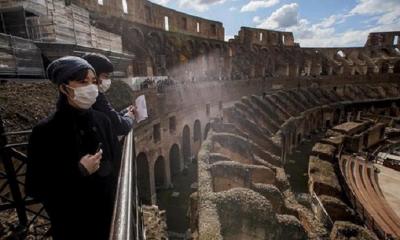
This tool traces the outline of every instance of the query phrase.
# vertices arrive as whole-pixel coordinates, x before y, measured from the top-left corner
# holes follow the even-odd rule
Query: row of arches
[[[289,77],[306,76],[320,76],[349,74],[350,75],[361,75],[385,73],[399,73],[400,65],[400,61],[395,59],[388,60],[381,56],[392,57],[398,57],[399,55],[395,50],[379,49],[379,55],[375,56],[370,53],[368,49],[357,48],[345,49],[309,49],[293,48],[263,47],[258,45],[254,45],[248,48],[240,44],[230,45],[229,48],[235,51],[235,58],[240,58],[244,61],[232,61],[241,65],[232,65],[234,71],[240,70],[251,78],[258,77],[291,76]],[[243,62],[247,62],[247,66],[243,66]],[[260,63],[259,59],[263,59]]]
[[[384,60],[390,57],[395,58],[399,56],[399,51],[386,48],[375,49],[365,48],[339,48],[329,49],[311,48],[307,49],[297,48],[284,48],[275,46],[265,47],[255,44],[248,46],[237,42],[223,43],[216,41],[201,39],[196,39],[172,35],[167,35],[160,31],[142,29],[138,26],[126,26],[123,42],[124,48],[135,53],[140,60],[135,60],[133,71],[134,75],[168,75],[179,81],[192,80],[190,81],[223,79],[227,77],[234,79],[283,76],[295,77],[300,76],[323,76],[347,74],[352,75],[361,75],[385,73],[400,73],[400,60]],[[384,62],[378,62],[380,58]]]
[[[149,160],[144,152],[139,153],[136,158],[137,166],[137,177],[138,183],[139,197],[142,203],[148,205],[152,204],[152,194],[153,196],[151,184],[154,184],[154,190],[160,188],[165,188],[168,182],[168,170],[170,170],[170,174],[171,180],[181,171],[180,149],[178,144],[173,144],[170,149],[168,159],[163,156],[158,156],[154,164],[153,170],[154,176],[152,176],[150,167]],[[151,177],[154,177],[154,181],[151,180]],[[169,168],[166,167],[169,162]]]
[[[191,162],[193,155],[191,154],[196,154],[200,147],[202,140],[206,138],[209,130],[210,130],[210,123],[207,123],[204,129],[204,135],[202,135],[201,128],[201,124],[200,120],[195,120],[193,127],[193,138],[191,138],[191,133],[189,125],[185,125],[182,131],[182,135],[181,144],[175,143],[170,146],[167,158],[162,155],[158,156],[152,165],[150,160],[145,152],[141,152],[136,156],[138,187],[140,200],[145,204],[153,204],[156,198],[156,190],[169,187],[171,183],[173,183],[176,176],[181,173],[185,165]],[[197,146],[193,149],[191,148]]]
[[[134,52],[137,57],[133,64],[131,74],[135,76],[156,75],[168,75],[175,80],[181,81],[188,80],[205,80],[223,77],[228,68],[228,45],[220,42],[202,39],[195,39],[182,36],[166,35],[159,31],[142,29],[137,26],[127,26],[123,35],[123,45],[126,50]]]

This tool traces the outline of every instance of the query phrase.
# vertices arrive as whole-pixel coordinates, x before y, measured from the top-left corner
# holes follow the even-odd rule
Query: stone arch
[[[139,197],[142,203],[145,204],[151,204],[151,199],[150,178],[150,171],[147,156],[145,153],[141,152],[142,153],[139,153],[136,159],[137,161],[137,175],[138,183]]]
[[[341,114],[341,110],[342,109],[338,108],[334,111],[334,117],[333,115],[334,119],[334,123],[332,124],[336,125],[340,123]]]
[[[318,113],[316,112],[312,114],[312,129],[314,129],[313,131],[315,131],[315,129],[318,129],[321,127],[319,123]]]
[[[269,53],[269,52],[268,48],[264,47],[261,47],[261,52],[266,55],[270,54]]]
[[[274,59],[270,56],[267,56],[265,59],[265,61],[264,76],[268,77],[272,77],[275,71],[275,63]]]
[[[332,74],[330,72],[330,67],[327,59],[323,58],[322,57],[321,64],[321,75],[328,75]]]
[[[134,27],[129,27],[128,31],[129,31],[130,36],[134,37],[136,37],[130,40],[134,40],[138,42],[144,42],[145,39],[144,34],[141,30],[141,29]]]
[[[206,139],[211,126],[210,123],[207,123],[204,130],[204,135],[203,139],[205,140]]]
[[[301,132],[297,133],[297,145],[300,145],[302,141],[302,139],[303,137]]]
[[[386,48],[382,48],[381,51],[383,53],[387,56],[391,56],[391,52],[390,49]]]
[[[260,46],[257,44],[252,44],[250,50],[255,53],[259,53],[260,51]]]
[[[222,50],[223,50],[225,54],[227,53],[228,49],[229,48],[227,44],[223,44],[222,46]]]
[[[169,157],[170,169],[172,181],[173,181],[174,176],[176,176],[181,170],[181,165],[180,150],[178,144],[173,144],[170,149],[169,153]]]
[[[375,58],[379,57],[378,52],[377,50],[373,49],[372,49],[369,54],[370,59],[371,58]]]
[[[195,120],[194,125],[193,132],[194,130],[193,137],[193,141],[196,142],[200,141],[200,143],[202,139],[201,128],[201,124],[200,120],[196,119],[198,120]]]
[[[165,50],[166,52],[165,40],[161,34],[157,32],[151,32],[147,34],[146,41],[146,45],[149,52],[151,56],[151,60],[153,69],[153,75],[165,75],[168,67],[168,60],[166,59],[166,55]]]
[[[195,49],[195,42],[192,40],[188,40],[186,43],[188,47],[191,51],[194,51]]]
[[[183,129],[182,136],[182,154],[184,162],[185,163],[189,162],[191,157],[191,144],[190,129],[188,125],[185,125]]]
[[[163,188],[167,186],[167,185],[166,164],[165,159],[163,156],[159,156],[156,160],[154,166],[154,171],[155,183],[156,189],[161,188]]]
[[[163,40],[162,36],[158,33],[154,32],[151,32],[147,34],[147,43],[152,50],[157,52],[161,51],[163,44]]]
[[[208,43],[203,41],[203,43],[202,41],[199,45],[199,50],[201,54],[208,54],[208,53],[210,49],[210,47]]]
[[[241,46],[237,46],[236,45],[235,50],[236,55],[240,55],[246,53],[246,50],[243,46],[239,45]]]
[[[312,117],[308,116],[307,116],[304,122],[304,132],[306,136],[307,134],[307,137],[310,133],[310,118]]]
[[[381,73],[388,73],[390,68],[389,63],[386,61],[382,63],[381,68]]]
[[[144,41],[145,43],[145,38],[144,34],[140,29],[133,27],[129,27],[126,32],[127,33],[122,35],[122,39],[124,48],[135,53],[135,54],[139,59],[138,59],[133,60],[138,62],[141,60],[138,60],[141,58],[145,58],[148,53],[148,49],[145,46]]]
[[[193,41],[190,40],[186,41],[183,45],[182,49],[182,53],[189,59],[193,58],[195,54],[194,53],[194,45]]]
[[[279,61],[275,62],[275,73],[280,76],[288,76],[289,74],[289,64],[282,61]]]
[[[397,61],[394,65],[394,67],[393,72],[396,73],[400,73],[400,61]]]
[[[215,48],[215,45],[211,43],[208,43],[210,53],[211,51],[212,53]]]

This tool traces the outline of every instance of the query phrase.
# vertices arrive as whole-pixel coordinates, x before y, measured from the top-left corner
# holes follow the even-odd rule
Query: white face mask
[[[108,91],[111,85],[111,79],[102,79],[101,84],[100,83],[99,88],[100,92],[104,93],[104,92]]]
[[[75,103],[79,108],[84,109],[89,109],[96,101],[96,99],[98,95],[98,89],[97,85],[93,84],[89,84],[89,85],[81,87],[74,88],[68,87],[74,90],[74,98],[72,98]]]

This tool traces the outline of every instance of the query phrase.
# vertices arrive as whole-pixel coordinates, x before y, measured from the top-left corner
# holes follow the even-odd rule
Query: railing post
[[[0,158],[3,163],[9,185],[13,200],[14,200],[19,221],[19,225],[26,226],[28,221],[26,212],[25,205],[21,192],[18,185],[17,176],[12,160],[12,150],[6,147],[7,143],[6,135],[4,137],[4,129],[3,122],[0,116]]]
[[[17,177],[14,166],[13,165],[11,151],[9,148],[6,148],[2,147],[1,152],[1,157],[7,176],[7,181],[8,181],[13,200],[14,200],[18,217],[20,225],[26,226],[28,221],[27,220],[27,216],[26,212],[25,205],[20,189],[18,185]]]

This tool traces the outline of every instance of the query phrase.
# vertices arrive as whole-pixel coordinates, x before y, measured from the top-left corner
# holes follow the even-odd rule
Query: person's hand
[[[137,114],[136,109],[136,107],[132,105],[128,107],[127,110],[128,110],[126,114],[124,114],[130,117],[130,118],[135,119],[136,117],[136,112]]]
[[[90,175],[94,173],[99,169],[100,165],[100,161],[102,157],[102,151],[101,149],[94,155],[88,154],[82,157],[80,161],[81,164],[83,165]]]

